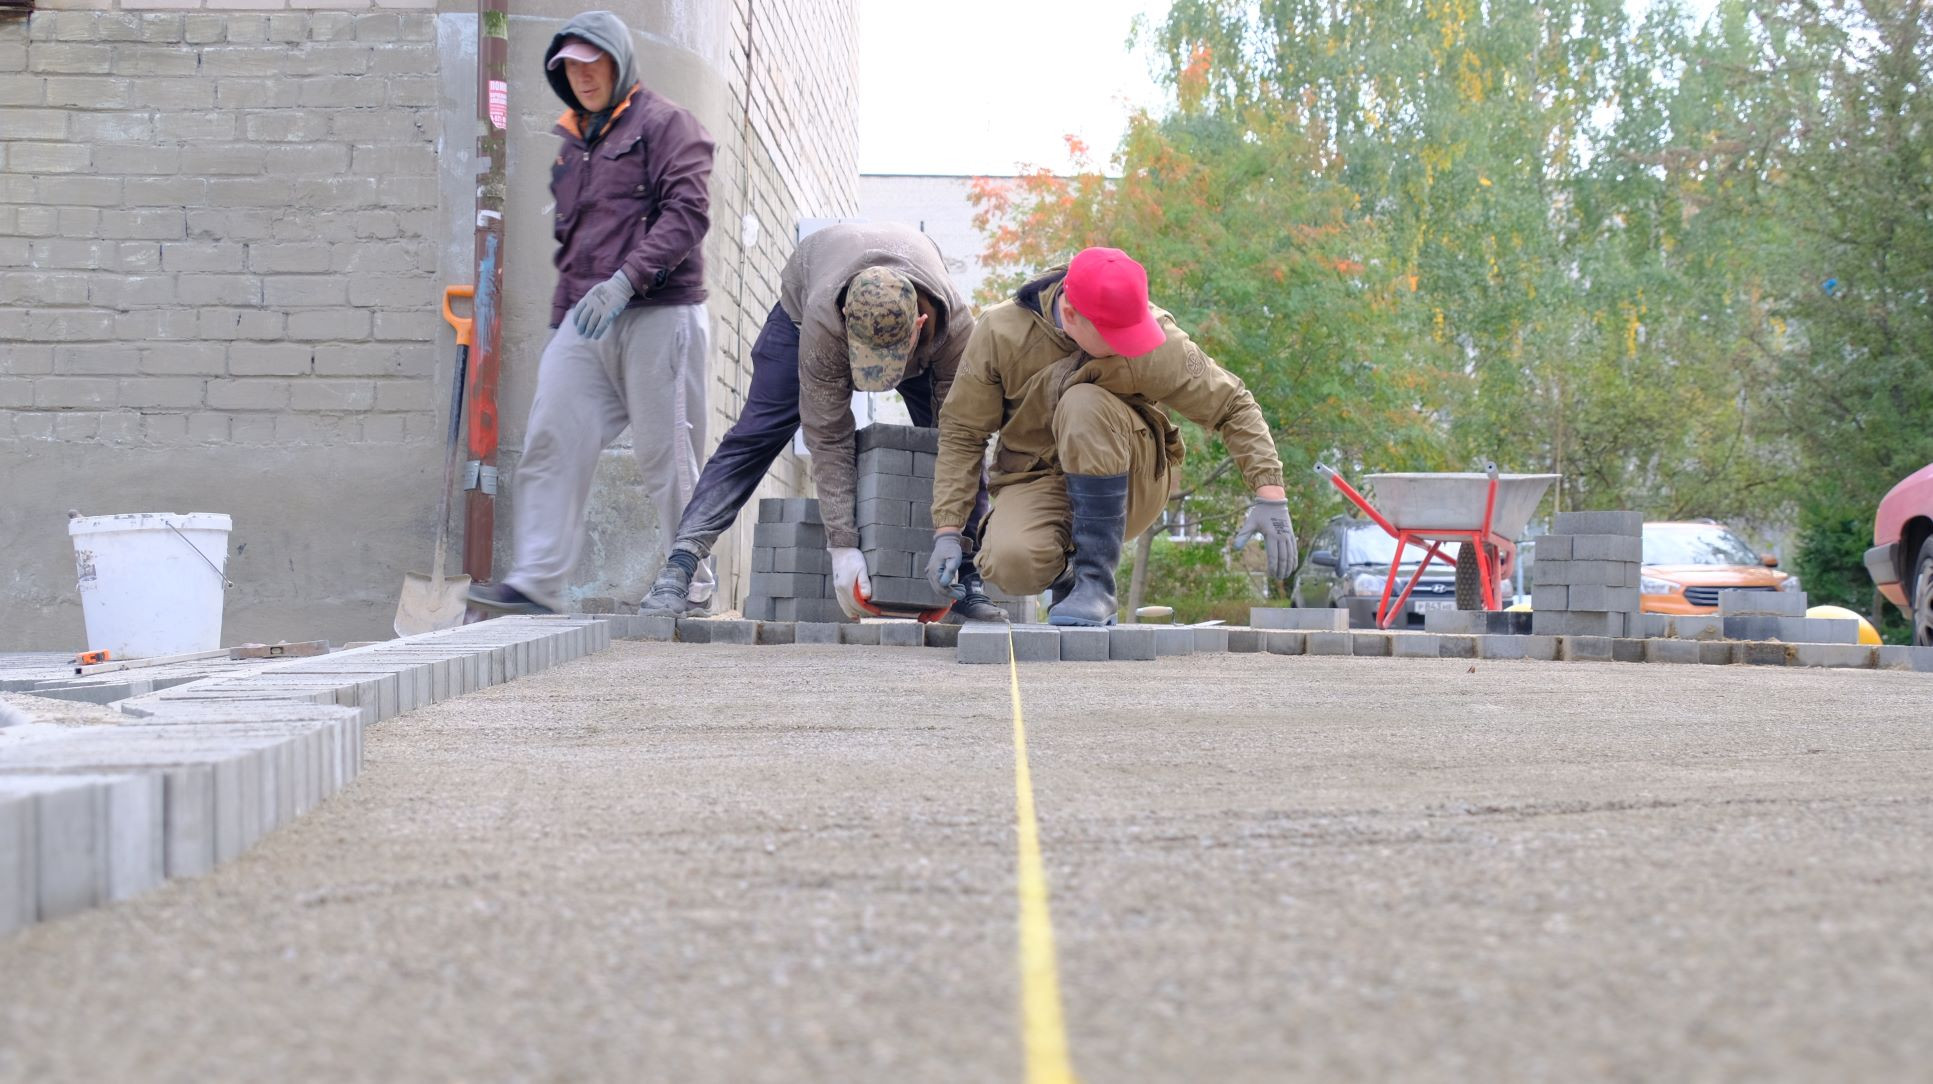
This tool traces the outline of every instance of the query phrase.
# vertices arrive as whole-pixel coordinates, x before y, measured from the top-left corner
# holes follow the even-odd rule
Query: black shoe
[[[704,608],[690,602],[687,596],[693,574],[676,563],[667,563],[658,575],[646,597],[640,602],[638,612],[644,616],[682,616],[704,612]]]
[[[963,562],[959,572],[959,585],[964,588],[964,594],[954,602],[949,614],[965,622],[1008,622],[1010,618],[1006,610],[995,604],[985,592],[983,581],[970,556]]]
[[[532,599],[507,584],[495,583],[491,584],[473,584],[468,592],[467,599],[469,606],[494,616],[517,615],[548,615],[556,612]]]
[[[1048,623],[1063,626],[1105,626],[1117,623],[1116,572],[1124,543],[1128,489],[1128,475],[1099,476],[1070,474],[1065,477],[1072,513],[1072,536],[1075,549],[1070,562],[1072,588],[1050,609]]]

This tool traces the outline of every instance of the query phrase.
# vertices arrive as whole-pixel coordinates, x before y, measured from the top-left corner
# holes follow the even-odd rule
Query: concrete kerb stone
[[[880,642],[880,625],[876,623],[865,623],[844,624],[839,626],[839,643],[847,645],[878,646]]]
[[[912,621],[893,621],[879,623],[879,644],[885,647],[923,647],[925,643],[924,631],[919,623]]]
[[[1195,630],[1185,626],[1157,625],[1151,627],[1155,635],[1156,656],[1160,657],[1193,655],[1196,650]]]
[[[1518,660],[1526,658],[1528,636],[1505,634],[1485,634],[1477,636],[1477,653],[1479,657],[1488,660]]]
[[[799,644],[839,644],[841,640],[841,629],[849,626],[835,623],[817,622],[797,622],[794,627],[794,643]]]
[[[1474,635],[1459,635],[1437,634],[1438,644],[1438,657],[1458,659],[1476,659],[1479,653],[1479,637]]]
[[[1701,660],[1700,644],[1696,641],[1667,638],[1649,638],[1644,641],[1645,647],[1645,661],[1655,663],[1680,664],[1698,664]]]
[[[1349,615],[1347,609],[1326,607],[1250,607],[1250,626],[1257,629],[1338,632],[1346,632],[1349,628]]]
[[[1249,627],[1227,627],[1226,650],[1231,653],[1256,653],[1264,650],[1265,638],[1265,631]]]
[[[936,622],[923,625],[926,646],[938,648],[956,648],[963,625]]]
[[[1441,636],[1423,632],[1398,632],[1391,635],[1391,653],[1394,658],[1439,658]]]
[[[1194,630],[1195,638],[1195,652],[1200,653],[1225,653],[1229,650],[1229,629],[1225,626],[1195,626]]]
[[[1151,661],[1157,657],[1157,645],[1153,627],[1134,625],[1117,625],[1106,628],[1109,637],[1108,658],[1112,661]]]
[[[19,911],[28,891],[21,882],[32,878],[33,913],[28,921],[53,919],[127,897],[158,885],[164,876],[162,780],[155,774],[71,774],[0,776],[0,804],[12,808],[13,833],[19,832],[20,803],[27,803],[33,856],[29,863],[14,855],[14,880],[0,880],[0,896],[13,901],[8,909]]]
[[[1015,662],[1057,662],[1061,660],[1060,628],[1049,625],[1021,625],[1009,626]]]
[[[1268,654],[1299,656],[1308,652],[1308,639],[1313,634],[1300,630],[1272,629],[1262,632],[1264,649]]]
[[[1587,635],[1564,635],[1559,638],[1559,657],[1564,661],[1611,661],[1613,657],[1611,637]]]
[[[1933,647],[1893,645],[1885,645],[1878,648],[1876,664],[1879,669],[1918,672],[1933,672]]]
[[[1793,646],[1790,661],[1795,666],[1870,669],[1876,667],[1878,651],[1876,647],[1868,645],[1827,643],[1805,643]]]
[[[797,624],[793,622],[769,621],[759,621],[757,628],[756,643],[760,645],[785,645],[795,643],[797,635]]]
[[[1323,631],[1307,632],[1305,648],[1308,655],[1315,656],[1338,656],[1349,655],[1353,653],[1349,632]]]
[[[1005,627],[989,624],[969,624],[961,627],[956,646],[956,660],[963,664],[1005,664],[1009,659],[1008,631]]]

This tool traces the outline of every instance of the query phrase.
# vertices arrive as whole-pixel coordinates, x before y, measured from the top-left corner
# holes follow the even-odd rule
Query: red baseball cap
[[[1137,357],[1150,353],[1163,344],[1166,336],[1150,310],[1146,270],[1120,249],[1092,247],[1074,255],[1064,279],[1065,296],[1075,310],[1093,324],[1101,337],[1124,357]]]

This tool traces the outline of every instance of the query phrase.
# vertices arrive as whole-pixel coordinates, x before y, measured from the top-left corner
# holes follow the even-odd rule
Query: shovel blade
[[[467,595],[471,582],[470,576],[447,576],[439,579],[423,573],[406,571],[393,626],[398,636],[409,636],[458,626],[463,622],[467,606]]]

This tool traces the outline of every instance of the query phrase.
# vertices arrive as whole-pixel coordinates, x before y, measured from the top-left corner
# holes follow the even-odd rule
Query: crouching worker
[[[1255,495],[1236,538],[1263,538],[1271,576],[1284,579],[1296,565],[1296,549],[1275,442],[1254,399],[1240,380],[1209,358],[1165,312],[1150,305],[1144,268],[1120,250],[1092,247],[1077,254],[1066,268],[1050,271],[981,315],[942,413],[932,515],[937,530],[928,576],[936,589],[947,591],[971,555],[988,582],[1016,595],[1052,590],[1051,624],[1101,626],[1117,621],[1115,572],[1125,540],[1143,532],[1159,517],[1183,460],[1183,444],[1164,407],[1220,435]],[[964,533],[986,440],[998,434],[990,487],[992,504],[977,545]]]
[[[854,597],[871,598],[871,587],[855,524],[856,474],[855,427],[850,404],[855,391],[900,391],[915,426],[931,427],[952,383],[974,323],[969,307],[953,285],[935,242],[909,225],[843,224],[822,229],[803,239],[782,270],[781,296],[752,347],[753,377],[742,413],[704,467],[678,526],[669,558],[639,609],[645,615],[676,615],[695,611],[688,585],[722,533],[728,529],[802,422],[826,533],[835,593],[843,611],[856,619],[864,614]],[[969,620],[1005,620],[1007,615],[987,598],[970,563],[960,566],[954,614]],[[958,523],[970,534],[977,528],[976,502],[984,512],[984,489],[976,472]]]

